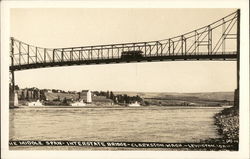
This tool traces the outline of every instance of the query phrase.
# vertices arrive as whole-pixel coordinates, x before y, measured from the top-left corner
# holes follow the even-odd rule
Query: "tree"
[[[110,98],[109,90],[108,92],[107,90],[106,97],[106,98]]]
[[[17,85],[15,85],[15,90],[19,90],[19,86]]]
[[[34,89],[33,92],[33,99],[38,99],[38,90]]]
[[[78,100],[82,99],[81,98],[81,92],[78,92]]]
[[[143,101],[141,100],[143,100],[140,96],[136,95],[136,101],[141,102]]]
[[[26,100],[29,100],[29,92],[26,88]]]
[[[114,100],[114,95],[112,91],[111,90],[109,98],[113,100]]]
[[[24,100],[25,98],[24,91],[22,91],[21,94],[21,100]]]
[[[64,97],[63,102],[63,104],[67,104],[67,100],[66,97]]]
[[[40,99],[42,100],[46,100],[46,98],[45,91],[41,90],[40,91]]]
[[[126,93],[124,96],[124,99],[125,103],[129,103],[129,98]]]

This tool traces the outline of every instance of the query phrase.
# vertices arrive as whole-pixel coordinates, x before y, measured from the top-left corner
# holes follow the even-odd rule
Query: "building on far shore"
[[[91,103],[92,101],[92,97],[91,92],[92,91],[88,90],[87,95],[87,103]]]
[[[92,94],[91,90],[82,90],[81,94],[84,96],[86,95],[86,99],[85,97],[87,103],[92,103]]]
[[[18,106],[18,95],[16,91],[14,94],[14,106]]]

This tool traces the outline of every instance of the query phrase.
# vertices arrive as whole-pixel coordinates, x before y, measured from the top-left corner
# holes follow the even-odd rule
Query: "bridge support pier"
[[[234,94],[234,105],[235,107],[239,107],[239,89],[235,89]]]
[[[9,91],[9,107],[13,107],[14,106],[15,92],[15,84],[14,71],[11,70],[10,72],[10,76],[11,80],[10,78]]]
[[[9,107],[14,107],[15,93],[15,81],[14,70],[10,69],[9,72],[10,73],[9,76],[10,79],[9,84]],[[11,66],[15,65],[14,64],[14,39],[15,38],[11,37],[10,45],[11,44],[10,50]]]
[[[234,93],[234,106],[239,107],[240,89],[240,9],[238,9],[237,12],[237,88]]]

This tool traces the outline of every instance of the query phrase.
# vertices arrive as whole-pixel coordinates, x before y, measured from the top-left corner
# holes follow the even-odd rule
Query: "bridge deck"
[[[189,55],[181,56],[183,55],[171,56],[158,56],[146,57],[134,59],[111,58],[109,59],[98,59],[75,61],[52,62],[44,63],[37,63],[18,65],[14,66],[10,66],[10,70],[14,71],[35,68],[55,67],[60,66],[64,66],[83,65],[92,65],[101,64],[120,63],[126,63],[145,62],[164,61],[172,61],[199,60],[203,60],[219,61],[223,60],[232,61],[236,61],[237,59],[237,55],[236,53],[234,54],[230,54],[210,55]]]

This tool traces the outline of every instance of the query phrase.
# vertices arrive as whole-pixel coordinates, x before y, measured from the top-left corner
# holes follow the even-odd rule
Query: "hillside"
[[[186,98],[190,97],[194,98],[194,97],[202,99],[213,100],[224,100],[233,101],[234,99],[234,92],[211,92],[193,93],[182,93],[160,92],[161,93],[155,92],[113,92],[116,94],[126,94],[130,96],[133,96],[138,95],[143,98],[162,98],[166,99],[171,98]]]
[[[207,105],[211,106],[224,105],[232,105],[234,100],[234,93],[232,92],[219,92],[191,93],[168,93],[148,92],[149,93],[141,92],[115,92],[115,94],[126,94],[132,96],[138,95],[143,98],[146,103],[156,105],[170,106],[171,105]]]

